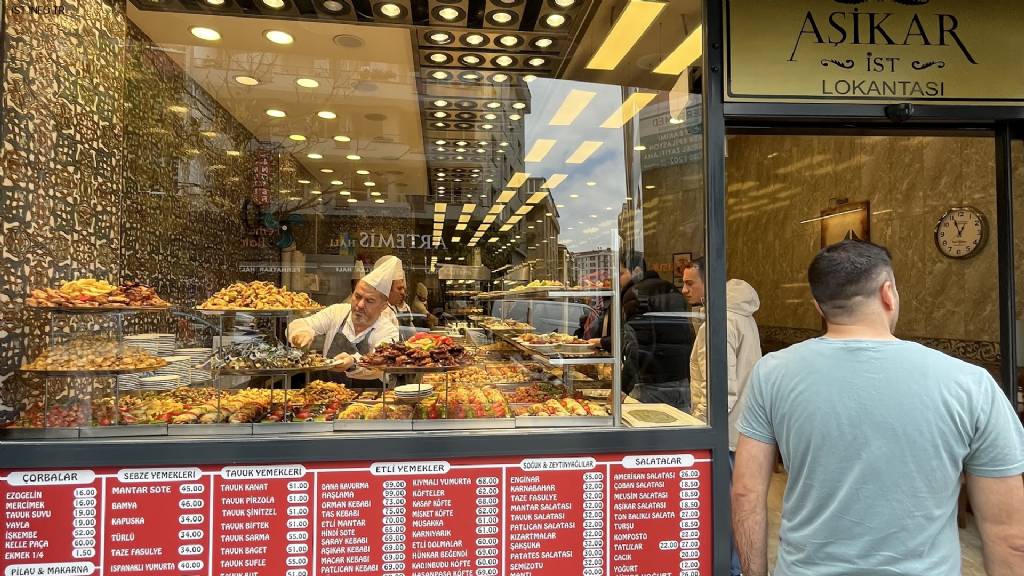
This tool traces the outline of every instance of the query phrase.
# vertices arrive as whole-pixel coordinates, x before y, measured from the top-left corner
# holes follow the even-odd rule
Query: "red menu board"
[[[305,576],[343,574],[371,574],[387,576],[667,576],[695,576],[712,574],[711,469],[708,451],[517,458],[481,458],[398,462],[365,462],[76,470],[8,471],[2,478],[4,576],[172,575],[177,576]]]

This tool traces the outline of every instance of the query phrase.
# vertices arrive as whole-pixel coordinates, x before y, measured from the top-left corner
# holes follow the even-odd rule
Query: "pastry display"
[[[282,310],[314,310],[322,308],[304,292],[292,292],[286,288],[280,288],[269,282],[256,281],[247,283],[237,282],[218,291],[196,308],[204,310],[251,310],[256,311],[263,310],[267,311]]]
[[[525,334],[519,337],[518,341],[526,345],[558,345],[562,344],[579,345],[589,345],[588,341],[580,339],[570,334],[563,334],[554,332],[546,334]]]
[[[549,280],[534,280],[527,284],[515,287],[511,289],[511,292],[517,292],[541,289],[563,288],[564,286],[561,282]]]
[[[386,403],[368,404],[355,403],[350,405],[342,412],[337,417],[338,420],[407,420],[412,418],[413,414],[413,409],[408,406],[384,404]]]
[[[450,337],[427,333],[418,333],[407,341],[380,345],[376,350],[361,358],[361,365],[372,368],[391,367],[425,368],[448,367],[457,367],[467,365],[470,359],[464,347],[455,343]]]
[[[31,307],[50,308],[89,309],[146,308],[168,308],[170,304],[158,296],[153,288],[137,282],[126,282],[119,286],[115,286],[105,281],[89,278],[63,282],[59,289],[48,288],[32,290],[25,303]]]
[[[577,400],[570,398],[552,399],[526,407],[515,408],[515,416],[609,416],[610,414],[606,408],[600,404],[587,400]]]
[[[334,403],[343,404],[347,404],[356,398],[357,394],[356,392],[347,388],[342,384],[320,380],[314,380],[305,386],[302,390],[298,391],[302,396],[305,403],[313,405],[320,404],[330,404]]]
[[[430,374],[423,376],[423,382],[432,385],[437,388],[446,384],[450,385],[484,385],[496,383],[517,383],[530,381],[531,372],[517,365],[507,364],[496,364],[484,366],[470,366],[461,370],[448,373]]]
[[[85,372],[141,371],[153,370],[166,366],[166,361],[139,348],[120,345],[116,342],[108,340],[88,338],[80,338],[65,344],[44,350],[36,359],[21,368],[26,371],[41,371],[64,372],[78,371]]]
[[[318,353],[299,348],[290,347],[279,343],[275,344],[257,340],[247,342],[237,343],[217,349],[211,359],[211,364],[214,369],[244,371],[249,371],[283,369],[299,369],[306,368],[313,369],[330,367],[334,364]]]
[[[482,326],[493,331],[531,331],[535,329],[528,323],[512,320],[505,320],[492,319],[480,322]]]
[[[568,395],[568,390],[564,385],[556,383],[534,383],[527,386],[520,387],[511,392],[506,393],[506,398],[509,403],[542,403],[549,400],[566,398]]]
[[[436,395],[418,403],[415,407],[417,419],[458,419],[503,418],[508,417],[509,413],[508,406],[503,396],[499,390],[491,386],[453,386],[449,385],[445,396]]]

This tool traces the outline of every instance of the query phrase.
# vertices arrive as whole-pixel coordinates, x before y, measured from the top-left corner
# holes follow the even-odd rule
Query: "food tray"
[[[17,369],[21,373],[43,377],[108,377],[129,374],[136,374],[148,372],[153,372],[165,367],[169,364],[165,361],[162,365],[144,368],[129,368],[98,370],[83,370],[79,369],[71,370],[37,370],[21,368]]]
[[[256,423],[252,424],[252,433],[255,435],[303,433],[313,433],[334,432],[334,421],[313,422],[282,422]]]
[[[114,307],[108,306],[86,307],[69,307],[59,306],[51,307],[26,305],[28,309],[67,314],[107,314],[121,312],[151,312],[168,311],[173,308],[170,306],[157,307],[149,306],[134,306]]]
[[[440,366],[424,367],[412,366],[408,367],[386,366],[365,366],[365,367],[379,370],[386,374],[417,374],[438,373],[461,370],[474,364],[471,362],[462,365],[454,366]]]
[[[324,308],[291,308],[269,309],[243,308],[217,309],[196,307],[195,310],[200,313],[208,315],[217,315],[230,316],[238,314],[243,314],[255,316],[277,316],[293,314],[309,314],[321,311]]]
[[[133,437],[144,436],[165,436],[168,432],[168,426],[165,424],[145,424],[137,425],[133,424],[131,425],[117,425],[93,427],[82,427],[80,433],[80,437],[85,438]]]
[[[52,427],[50,428],[0,428],[0,437],[7,440],[36,439],[59,439],[78,438],[80,429],[73,427]]]
[[[252,435],[253,429],[253,424],[249,423],[216,423],[212,424],[172,424],[167,426],[167,434],[171,436],[217,435]]]
[[[333,422],[333,430],[340,431],[413,431],[413,420],[344,420],[340,419]]]
[[[512,418],[505,417],[501,418],[448,419],[436,419],[414,420],[412,430],[466,430],[489,429],[511,429],[515,428],[515,422]]]
[[[209,369],[219,375],[224,376],[248,376],[267,375],[296,374],[309,371],[317,371],[328,370],[342,363],[341,361],[333,360],[328,363],[316,366],[287,368],[245,369],[234,369],[210,367]]]
[[[580,427],[611,426],[613,421],[611,416],[515,416],[515,428],[537,428],[560,427]]]

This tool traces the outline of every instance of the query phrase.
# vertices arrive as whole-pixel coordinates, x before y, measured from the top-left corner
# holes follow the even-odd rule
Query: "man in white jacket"
[[[753,287],[743,280],[733,279],[726,283],[726,297],[728,341],[728,419],[730,463],[733,461],[739,438],[737,427],[744,403],[746,387],[755,364],[762,358],[759,333],[753,315],[759,308],[759,298]],[[690,383],[692,415],[707,422],[707,394],[706,324],[702,323],[698,328],[690,360]],[[704,306],[705,294],[705,259],[699,258],[689,264],[683,275],[684,284],[682,292],[691,306]],[[739,557],[733,546],[732,575],[740,574]]]

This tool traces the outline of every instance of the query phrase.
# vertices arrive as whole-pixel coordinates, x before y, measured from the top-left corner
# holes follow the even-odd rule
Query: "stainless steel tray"
[[[84,370],[80,369],[62,370],[40,370],[20,368],[17,371],[23,374],[43,377],[110,377],[119,375],[136,374],[150,372],[154,372],[168,366],[168,362],[165,362],[158,366],[143,368],[125,368],[101,370]]]
[[[470,367],[474,364],[470,362],[463,365],[455,366],[413,367],[365,366],[367,368],[379,370],[386,374],[416,374],[439,373],[457,371]]]
[[[0,437],[7,440],[34,439],[56,439],[79,438],[79,428],[61,427],[56,428],[0,428]]]
[[[333,423],[333,430],[338,431],[409,431],[413,430],[413,420],[335,420]]]
[[[35,306],[27,305],[27,309],[71,315],[95,315],[121,313],[156,312],[170,311],[172,306],[158,307],[85,307],[53,307]]]
[[[252,435],[253,429],[253,424],[241,424],[224,423],[220,424],[170,424],[167,428],[167,435],[172,436],[221,435]]]
[[[280,434],[303,433],[311,433],[334,432],[334,421],[325,421],[323,422],[282,422],[256,423],[252,424],[252,433],[255,435]]]
[[[613,422],[612,416],[518,416],[515,419],[515,427],[518,428],[581,427],[612,426]]]
[[[284,368],[248,369],[238,369],[220,368],[203,365],[203,369],[209,370],[216,375],[225,376],[246,376],[298,374],[298,373],[307,372],[328,370],[340,364],[342,362],[333,360],[323,365],[308,367]]]
[[[305,308],[283,309],[265,309],[243,308],[221,309],[209,309],[195,308],[195,311],[205,315],[216,316],[232,316],[240,314],[265,317],[284,317],[292,315],[307,315],[321,311],[324,308]]]
[[[144,424],[142,425],[123,425],[91,427],[84,427],[80,429],[80,437],[85,438],[133,437],[146,436],[164,436],[168,434],[168,426],[165,424]]]
[[[511,429],[515,428],[515,421],[511,418],[480,418],[476,419],[447,419],[413,420],[413,430],[466,430],[489,429]]]

